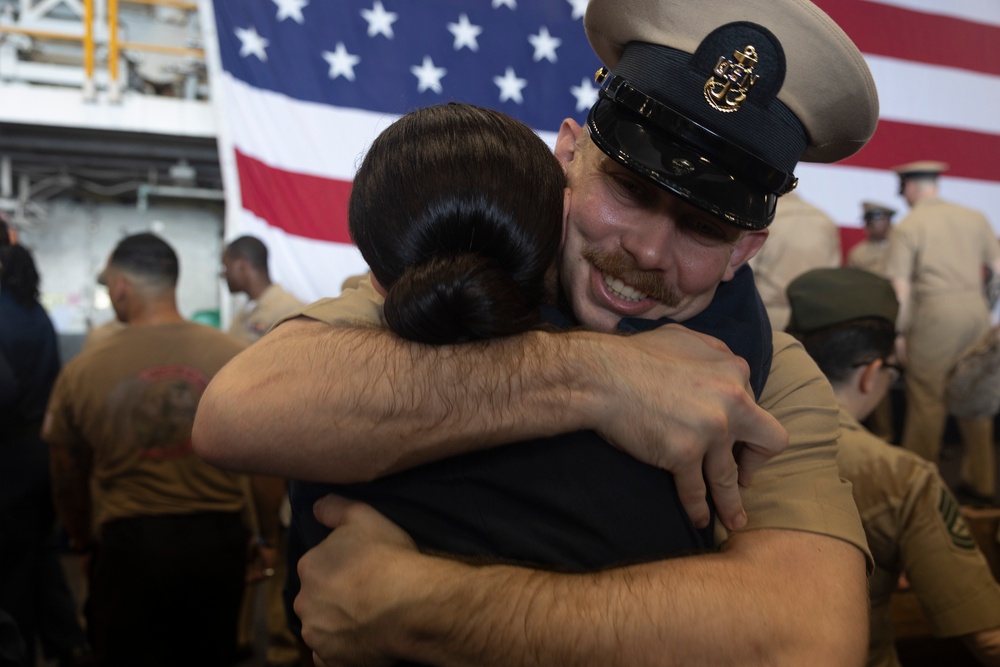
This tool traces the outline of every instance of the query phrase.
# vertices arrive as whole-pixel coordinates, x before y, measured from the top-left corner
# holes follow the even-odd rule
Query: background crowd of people
[[[907,214],[877,202],[858,202],[867,238],[844,257],[837,225],[794,192],[797,162],[844,160],[871,139],[877,118],[875,86],[860,54],[829,18],[799,0],[774,0],[752,23],[676,0],[591,0],[585,24],[605,68],[586,125],[564,120],[552,152],[526,125],[498,112],[456,102],[407,113],[375,140],[353,180],[350,232],[372,270],[336,297],[306,305],[270,280],[267,246],[249,235],[230,240],[220,259],[227,289],[249,299],[226,332],[183,318],[175,293],[182,260],[163,235],[144,232],[121,238],[100,273],[118,323],[92,336],[74,359],[60,359],[53,326],[39,302],[39,272],[29,251],[4,224],[0,240],[0,665],[33,665],[39,656],[63,665],[225,665],[252,658],[262,643],[266,664],[662,664],[667,651],[675,664],[898,664],[888,603],[900,586],[914,591],[938,636],[959,637],[983,664],[1000,665],[1000,587],[960,508],[996,508],[995,409],[957,416],[963,458],[957,479],[946,481],[937,469],[949,411],[947,394],[963,354],[994,335],[988,286],[1000,272],[1000,245],[986,217],[938,195],[943,162],[923,161],[896,167]],[[82,617],[59,559],[74,553],[87,589]],[[887,392],[901,381],[906,395],[899,437]],[[827,92],[812,85],[819,73],[840,77]]]

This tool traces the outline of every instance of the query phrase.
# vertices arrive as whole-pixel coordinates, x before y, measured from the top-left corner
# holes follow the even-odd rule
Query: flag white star
[[[516,0],[492,0],[492,8],[496,9],[502,6],[506,6],[512,10],[516,9]]]
[[[527,84],[527,80],[518,78],[512,68],[508,67],[503,77],[495,76],[492,81],[500,88],[499,102],[512,100],[518,104],[523,104],[522,90]]]
[[[235,33],[241,43],[240,54],[241,57],[247,57],[254,54],[261,61],[267,61],[266,49],[270,41],[262,37],[258,34],[255,27],[251,26],[250,28],[236,28]]]
[[[368,24],[367,36],[374,37],[381,34],[389,39],[393,39],[394,35],[392,25],[398,18],[398,14],[386,11],[380,0],[375,0],[372,10],[361,10],[361,14]]]
[[[589,0],[566,0],[572,7],[572,19],[578,19],[584,17]]]
[[[421,66],[412,66],[409,71],[418,78],[418,92],[423,92],[429,89],[438,94],[442,93],[442,87],[440,81],[447,71],[445,68],[436,68],[430,56],[425,56]]]
[[[576,99],[576,111],[579,112],[590,109],[598,100],[599,89],[594,86],[591,79],[584,77],[579,86],[572,86],[570,90],[573,95]]]
[[[354,66],[360,63],[361,59],[359,56],[348,53],[345,46],[342,42],[338,42],[334,52],[324,51],[322,56],[330,66],[328,76],[332,79],[342,76],[349,81],[355,81]]]
[[[303,8],[308,5],[309,0],[272,0],[278,8],[277,15],[277,21],[281,21],[287,18],[291,18],[300,24],[304,24],[304,18],[302,12]]]
[[[556,49],[561,45],[562,40],[551,35],[546,26],[541,26],[538,35],[529,35],[528,40],[534,48],[533,61],[538,62],[544,58],[552,63],[557,63]]]
[[[459,23],[448,23],[448,29],[455,37],[453,48],[457,51],[463,47],[467,47],[472,51],[478,51],[478,43],[477,38],[482,31],[482,27],[471,24],[466,14],[460,14]]]

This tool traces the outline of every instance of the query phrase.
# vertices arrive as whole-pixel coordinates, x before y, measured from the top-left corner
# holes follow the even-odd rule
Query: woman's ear
[[[377,293],[384,298],[387,296],[387,291],[376,278],[373,272],[369,271],[369,276],[373,286]]]

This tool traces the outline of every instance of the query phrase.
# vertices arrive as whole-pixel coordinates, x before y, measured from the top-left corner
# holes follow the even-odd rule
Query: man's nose
[[[664,271],[670,268],[675,250],[676,232],[676,226],[672,221],[659,219],[630,227],[622,236],[622,244],[624,249],[634,257],[637,267],[642,270],[654,271]]]

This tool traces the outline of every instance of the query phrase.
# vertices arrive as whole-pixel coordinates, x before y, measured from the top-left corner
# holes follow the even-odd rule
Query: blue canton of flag
[[[600,65],[585,38],[581,20],[586,0],[383,0],[295,0],[234,2],[215,0],[222,65],[232,75],[256,87],[271,90],[299,100],[378,111],[400,115],[418,107],[449,101],[461,101],[499,109],[538,129],[555,130],[564,116],[585,112],[597,98],[592,76]]]
[[[346,205],[357,161],[372,140],[390,121],[416,108],[455,100],[504,111],[534,128],[551,145],[562,119],[570,116],[582,122],[598,96],[593,76],[600,64],[588,43],[581,23],[588,0],[238,0],[203,0],[203,6],[214,18],[217,43],[212,74],[213,93],[221,111],[220,152],[227,177],[227,237],[249,232],[262,237],[271,249],[276,272],[300,298],[311,299],[337,293],[338,278],[366,269],[347,235]]]

